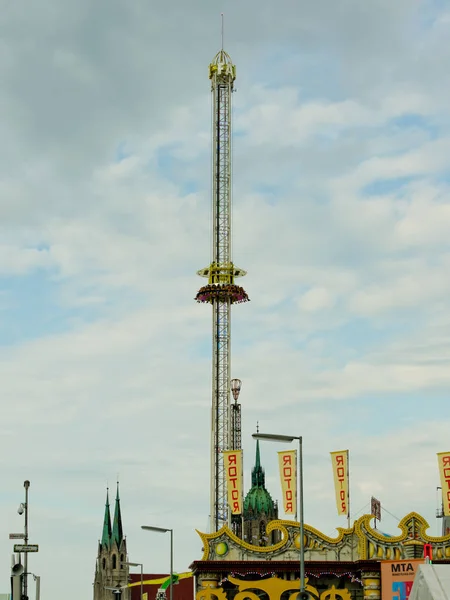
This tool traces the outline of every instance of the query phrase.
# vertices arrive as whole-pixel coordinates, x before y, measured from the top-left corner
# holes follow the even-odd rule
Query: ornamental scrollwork
[[[235,577],[229,576],[227,580],[238,588],[238,593],[234,596],[234,600],[261,600],[263,593],[268,600],[281,600],[283,593],[290,592],[287,600],[297,600],[299,592],[299,580],[286,580],[273,576],[269,578],[251,581],[249,580],[242,580]],[[337,589],[334,585],[320,594],[316,588],[308,583],[308,578],[305,578],[305,590],[311,594],[312,598],[319,600],[351,600],[350,592],[346,589]],[[207,582],[203,582],[203,587],[196,593],[196,600],[226,600],[226,592],[219,587],[215,587],[216,583]]]
[[[217,587],[217,582],[204,581],[201,588],[197,591],[196,596],[196,600],[227,600],[226,592],[220,587]]]
[[[336,589],[334,585],[329,589],[324,591],[320,596],[320,600],[336,600],[339,598],[342,600],[351,600],[351,595],[348,589]]]
[[[237,586],[239,591],[233,600],[261,600],[261,596],[252,590],[256,590],[264,593],[268,596],[269,600],[281,600],[282,593],[291,592],[289,596],[289,600],[296,600],[299,592],[299,580],[288,581],[279,578],[275,576],[267,579],[263,579],[255,581],[245,581],[229,576],[228,581]],[[308,580],[306,577],[305,582],[305,589],[319,599],[319,594],[315,587],[308,585]],[[329,600],[335,600],[333,597]],[[347,600],[346,597],[341,600]]]

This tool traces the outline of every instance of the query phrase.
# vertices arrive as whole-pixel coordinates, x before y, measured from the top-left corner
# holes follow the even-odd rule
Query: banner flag
[[[228,496],[228,502],[232,515],[237,515],[242,514],[242,471],[242,450],[234,450],[232,451],[223,451],[223,458],[227,484]]]
[[[280,477],[281,481],[283,504],[284,513],[288,515],[296,514],[297,500],[297,450],[291,450],[278,452]]]
[[[349,510],[349,487],[348,458],[349,450],[343,450],[341,451],[331,452],[332,463],[335,487],[336,503],[338,515],[344,515],[348,516]]]
[[[450,452],[442,452],[437,454],[438,458],[439,470],[442,490],[442,494],[443,510],[444,516],[450,516]]]
[[[381,503],[379,500],[372,496],[371,501],[371,513],[379,522],[381,519]]]

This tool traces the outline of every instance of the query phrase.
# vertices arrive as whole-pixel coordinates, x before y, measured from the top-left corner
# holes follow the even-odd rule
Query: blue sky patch
[[[119,163],[124,160],[130,156],[131,156],[131,152],[127,149],[126,142],[122,142],[117,146],[116,151],[115,158],[115,162]]]
[[[367,196],[380,196],[398,193],[403,187],[420,178],[419,176],[410,176],[406,177],[400,177],[375,181],[369,184],[363,188],[362,193]]]

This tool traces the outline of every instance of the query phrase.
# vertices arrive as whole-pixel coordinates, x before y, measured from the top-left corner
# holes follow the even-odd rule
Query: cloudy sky
[[[444,0],[373,0],[183,1],[143,0],[19,0],[3,3],[0,19],[0,171],[0,308],[1,449],[0,592],[9,590],[10,532],[20,531],[24,520],[15,511],[23,496],[23,479],[30,479],[30,542],[40,544],[40,552],[30,558],[30,570],[42,576],[41,590],[46,600],[91,598],[98,537],[101,533],[106,486],[120,478],[124,526],[131,561],[143,562],[147,573],[168,570],[168,539],[140,532],[141,523],[175,528],[175,570],[182,571],[202,554],[195,528],[206,531],[209,511],[209,453],[211,313],[192,299],[202,283],[195,271],[210,262],[210,87],[207,67],[220,46],[220,12],[226,12],[225,46],[237,66],[237,92],[234,96],[234,261],[249,273],[243,282],[252,301],[233,310],[233,376],[241,378],[246,485],[255,454],[251,435],[258,420],[262,431],[305,435],[305,521],[331,535],[346,520],[336,515],[329,451],[350,448],[353,516],[366,512],[372,493],[386,506],[381,528],[394,533],[397,520],[412,510],[420,511],[436,534],[437,452],[450,450],[450,241],[450,46],[450,10]],[[272,496],[280,498],[275,445],[263,445],[262,455]]]

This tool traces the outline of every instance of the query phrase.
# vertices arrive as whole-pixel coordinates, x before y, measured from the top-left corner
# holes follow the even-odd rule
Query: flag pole
[[[298,463],[299,461],[297,455],[297,450],[295,450],[295,460],[297,476],[296,479],[297,483],[299,481],[299,477],[300,475],[298,471]],[[295,517],[295,522],[298,522],[298,506],[299,502],[297,501],[296,500]],[[296,485],[296,495],[298,492],[298,485]]]
[[[349,450],[347,450],[347,504],[348,512],[347,516],[348,524],[348,529],[352,528],[351,527],[351,523],[350,504],[350,475],[349,454]]]

